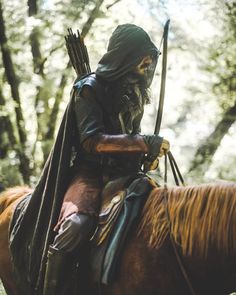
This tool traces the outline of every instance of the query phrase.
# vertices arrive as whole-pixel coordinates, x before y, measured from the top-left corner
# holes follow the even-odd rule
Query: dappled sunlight
[[[118,24],[127,23],[134,23],[144,28],[150,35],[155,44],[159,47],[162,34],[163,26],[167,18],[171,18],[169,37],[168,66],[164,110],[160,134],[170,140],[172,150],[184,172],[190,177],[203,179],[223,178],[235,180],[235,176],[232,172],[235,165],[235,141],[234,134],[235,124],[222,137],[222,142],[217,144],[217,150],[215,155],[206,160],[206,165],[203,173],[196,167],[191,177],[188,171],[196,157],[197,148],[203,144],[214,130],[227,108],[233,105],[233,93],[228,84],[231,69],[235,60],[233,51],[229,45],[232,39],[227,9],[222,1],[216,0],[210,3],[193,0],[187,2],[182,0],[154,1],[150,0],[140,1],[117,1],[107,0],[102,2],[98,12],[94,14],[89,24],[89,29],[86,33],[85,40],[89,53],[91,67],[94,72],[100,58],[105,52],[110,34]],[[19,78],[19,91],[23,120],[18,126],[15,114],[15,104],[11,97],[11,89],[8,82],[3,79],[2,91],[7,104],[1,108],[1,114],[9,114],[15,130],[21,126],[25,133],[24,147],[31,170],[26,173],[31,174],[29,181],[34,184],[37,179],[51,146],[63,113],[69,100],[71,87],[76,75],[67,64],[69,59],[66,51],[64,37],[69,27],[82,30],[94,8],[96,1],[79,1],[75,7],[69,5],[71,0],[44,2],[37,13],[28,15],[27,7],[17,1],[5,2],[4,9],[8,40],[16,74]],[[20,160],[19,152],[13,144],[14,140],[19,144],[18,131],[9,135],[5,131],[0,148],[6,155],[1,156],[1,163],[0,174],[6,184],[11,184],[10,178],[21,179],[23,174],[19,169]],[[142,132],[152,134],[154,129],[160,88],[161,70],[161,55],[151,88],[152,98],[152,104],[147,106],[142,123]],[[36,59],[32,59],[32,53],[29,38],[33,32],[38,39],[41,64],[41,70]],[[58,104],[55,120],[50,123],[50,116],[56,104]],[[225,159],[225,151],[226,147],[230,156]],[[51,137],[44,139],[49,132]],[[4,76],[4,67],[0,73]],[[23,182],[28,177],[23,175]],[[15,160],[11,159],[14,153]],[[7,169],[10,162],[11,168]]]

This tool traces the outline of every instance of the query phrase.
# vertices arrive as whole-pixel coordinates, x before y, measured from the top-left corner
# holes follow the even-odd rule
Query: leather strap
[[[171,243],[174,251],[177,262],[180,268],[182,274],[185,280],[191,294],[193,295],[197,295],[197,294],[194,289],[188,275],[182,260],[177,248],[176,245],[172,232],[172,226],[171,224],[169,211],[168,204],[168,200],[169,194],[167,184],[167,159],[169,159],[170,164],[176,183],[176,185],[180,185],[179,184],[178,176],[183,186],[184,185],[184,181],[182,176],[179,170],[176,162],[171,152],[169,151],[165,156],[165,164],[164,179],[164,183],[163,200],[165,204],[165,211],[168,223],[169,234]]]
[[[180,182],[183,186],[185,185],[184,180],[179,169],[177,164],[172,153],[169,151],[167,154],[169,161],[170,165],[175,181],[175,182],[178,187],[180,184]]]

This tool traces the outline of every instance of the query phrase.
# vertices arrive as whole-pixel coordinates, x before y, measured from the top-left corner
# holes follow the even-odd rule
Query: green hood
[[[124,25],[119,25],[113,33],[110,39],[107,51],[104,55],[99,62],[96,72],[96,75],[102,78],[107,81],[114,81],[126,74],[139,64],[142,59],[145,55],[150,55],[155,58],[153,64],[150,68],[149,83],[150,85],[156,68],[157,58],[159,55],[159,51],[151,40],[147,33],[140,27],[133,24],[122,24]]]

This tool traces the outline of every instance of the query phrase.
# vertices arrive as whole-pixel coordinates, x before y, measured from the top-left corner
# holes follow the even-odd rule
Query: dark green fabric
[[[145,55],[152,55],[154,58],[154,63],[151,70],[149,80],[149,86],[150,86],[154,73],[159,52],[154,44],[146,32],[142,28],[137,26],[133,24],[126,24],[122,25],[119,25],[113,33],[110,39],[107,51],[99,62],[96,72],[97,75],[107,81],[113,81],[118,79],[128,73],[132,69],[139,64],[139,63]]]
[[[73,142],[73,128],[74,124],[73,105],[73,100],[72,98],[66,110],[61,123],[55,143],[46,163],[38,183],[29,201],[29,203],[21,219],[20,225],[15,233],[11,237],[10,248],[12,256],[12,261],[15,268],[16,279],[20,283],[19,287],[22,294],[27,295],[42,294],[42,281],[45,269],[46,256],[48,245],[52,243],[54,237],[53,228],[57,221],[64,195],[70,179],[70,164]]]

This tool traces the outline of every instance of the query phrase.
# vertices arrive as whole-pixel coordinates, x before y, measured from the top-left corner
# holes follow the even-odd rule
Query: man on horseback
[[[140,27],[130,24],[117,26],[110,39],[107,51],[99,62],[96,72],[85,76],[74,85],[73,110],[76,125],[71,133],[76,151],[76,155],[73,161],[73,177],[64,196],[59,219],[54,229],[56,233],[55,239],[49,248],[47,264],[44,282],[43,295],[61,294],[58,285],[70,254],[83,245],[91,236],[95,228],[101,202],[101,190],[107,182],[116,178],[137,174],[141,171],[144,155],[149,159],[153,160],[162,155],[169,149],[169,142],[157,135],[140,135],[140,123],[143,115],[144,107],[149,101],[148,89],[152,81],[159,52],[146,32]]]

